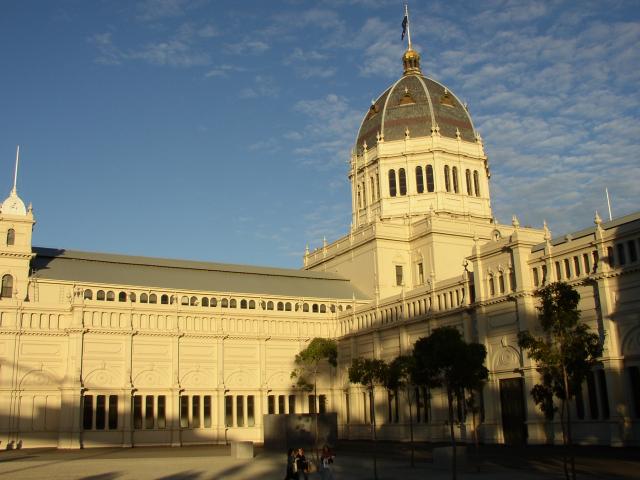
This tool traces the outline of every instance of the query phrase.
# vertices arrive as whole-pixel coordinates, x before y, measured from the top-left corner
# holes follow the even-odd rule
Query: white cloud
[[[241,72],[246,70],[243,68],[228,64],[223,64],[213,68],[209,70],[205,73],[205,77],[209,78],[214,77],[225,77],[234,72]]]
[[[271,47],[263,41],[259,40],[251,40],[246,38],[236,43],[226,45],[226,52],[237,55],[242,54],[260,54],[268,50]]]
[[[279,93],[279,89],[274,79],[271,76],[257,75],[254,79],[253,85],[249,87],[243,88],[240,92],[240,98],[251,99],[251,98],[276,97]]]

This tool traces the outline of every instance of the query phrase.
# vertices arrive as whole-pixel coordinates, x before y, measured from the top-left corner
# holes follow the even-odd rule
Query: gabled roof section
[[[65,281],[157,289],[246,294],[251,295],[272,295],[311,298],[328,298],[346,300],[367,298],[346,279],[335,274],[300,270],[215,263],[86,252],[38,247],[33,247],[34,258],[31,265],[36,278]]]

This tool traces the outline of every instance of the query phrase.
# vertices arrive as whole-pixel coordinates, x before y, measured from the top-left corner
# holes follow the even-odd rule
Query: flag
[[[402,22],[402,31],[401,40],[403,40],[406,34],[407,28],[408,19],[407,15],[405,15]]]

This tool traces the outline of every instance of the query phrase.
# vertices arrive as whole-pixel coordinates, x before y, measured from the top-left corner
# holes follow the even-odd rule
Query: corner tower
[[[490,203],[489,182],[490,173],[481,137],[477,132],[467,108],[452,91],[440,83],[423,75],[420,63],[420,54],[412,48],[410,43],[402,58],[404,70],[402,77],[389,87],[371,104],[361,123],[351,157],[349,174],[352,190],[352,223],[355,230],[376,220],[419,219],[430,213],[443,213],[458,216],[467,216],[490,221],[492,214]]]
[[[24,300],[28,297],[29,267],[32,256],[32,230],[35,223],[31,206],[27,208],[17,192],[17,177],[19,161],[19,147],[17,148],[13,187],[8,197],[3,201],[0,207],[0,301]]]

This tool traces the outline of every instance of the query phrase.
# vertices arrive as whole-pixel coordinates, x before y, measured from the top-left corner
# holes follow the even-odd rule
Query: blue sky
[[[144,0],[140,1],[4,0],[0,3],[0,189],[10,190],[16,144],[22,147],[19,195],[35,207],[34,245],[155,256],[299,268],[305,244],[313,248],[347,233],[350,220],[350,191],[346,175],[348,155],[360,122],[371,101],[400,75],[402,2],[381,0],[271,1]],[[447,1],[411,2],[412,37],[426,75],[442,82],[468,103],[474,122],[484,139],[492,173],[492,205],[498,220],[508,223],[515,212],[522,223],[540,226],[546,218],[554,235],[591,225],[595,208],[606,217],[605,186],[610,188],[614,217],[637,210],[640,191],[640,2],[636,1]]]

